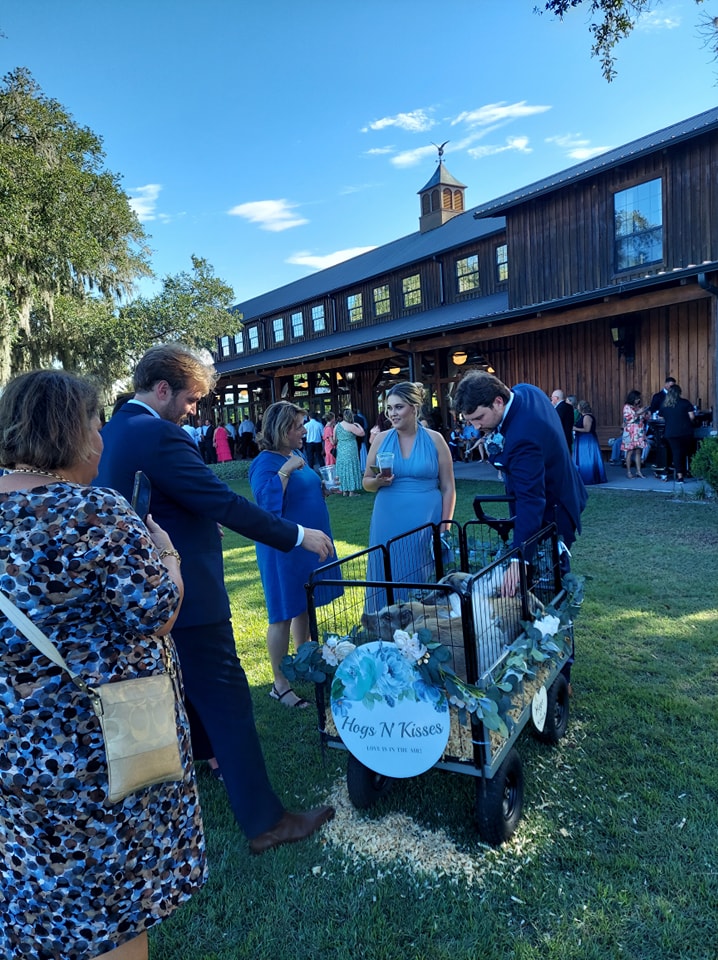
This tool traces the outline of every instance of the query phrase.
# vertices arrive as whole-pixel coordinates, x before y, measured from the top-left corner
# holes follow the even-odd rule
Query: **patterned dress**
[[[336,467],[342,493],[348,493],[362,490],[362,476],[356,435],[343,427],[338,421],[335,431],[337,439]]]
[[[623,433],[621,447],[621,451],[629,451],[637,448],[642,449],[646,447],[646,426],[648,418],[648,414],[637,409],[629,404],[625,404],[623,410]]]
[[[151,786],[114,804],[106,800],[107,778],[102,734],[89,702],[61,669],[49,661],[5,618],[0,616],[0,872],[0,956],[17,960],[86,960],[113,949],[153,926],[199,889],[207,877],[202,826],[189,745],[189,732],[178,679],[177,723],[186,774],[181,781]],[[145,528],[123,498],[111,490],[57,482],[27,490],[0,494],[0,588],[39,626],[82,679],[99,682],[164,672],[163,651],[172,639],[152,636],[170,617],[177,604],[177,586],[169,579]]]

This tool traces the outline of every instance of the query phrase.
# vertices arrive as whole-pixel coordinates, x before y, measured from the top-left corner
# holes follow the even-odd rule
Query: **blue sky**
[[[718,11],[690,0],[661,1],[618,49],[618,78],[607,85],[590,50],[587,12],[575,9],[563,23],[533,12],[538,0],[121,0],[4,0],[0,8],[0,65],[3,73],[25,65],[45,92],[103,138],[108,168],[119,175],[150,237],[153,269],[159,277],[191,269],[191,254],[206,258],[242,301],[418,229],[418,191],[435,172],[437,144],[448,140],[443,158],[448,170],[467,186],[466,203],[471,207],[716,105],[718,70],[698,31],[701,18]]]

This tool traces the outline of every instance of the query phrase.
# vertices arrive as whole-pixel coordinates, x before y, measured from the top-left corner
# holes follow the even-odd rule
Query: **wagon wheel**
[[[365,766],[351,754],[349,754],[347,766],[347,787],[349,796],[352,803],[357,809],[366,809],[375,803],[389,792],[393,783],[393,778],[376,773]]]
[[[516,749],[512,748],[492,779],[478,779],[475,809],[475,819],[481,839],[492,846],[497,846],[509,839],[517,827],[522,812],[524,783],[521,759]]]
[[[559,673],[547,693],[547,710],[544,728],[540,732],[532,723],[532,730],[534,735],[539,741],[550,744],[555,744],[566,734],[569,716],[569,692],[568,681],[563,673]]]

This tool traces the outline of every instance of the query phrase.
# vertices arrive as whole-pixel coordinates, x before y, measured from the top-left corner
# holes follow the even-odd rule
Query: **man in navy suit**
[[[581,529],[580,517],[587,501],[586,489],[570,456],[560,421],[546,395],[534,385],[520,384],[510,389],[498,378],[482,371],[469,371],[456,386],[453,399],[453,410],[478,428],[493,434],[485,438],[490,461],[503,472],[507,494],[515,499],[515,521],[513,546],[520,546],[550,522],[556,522],[560,540],[569,549]],[[519,585],[518,564],[510,566],[502,587],[503,594],[514,595]]]
[[[179,424],[188,414],[196,414],[196,403],[214,387],[216,371],[182,345],[170,344],[151,348],[140,361],[134,375],[135,394],[102,429],[104,447],[96,484],[116,489],[129,499],[132,493],[135,471],[142,470],[152,483],[150,514],[169,534],[182,559],[186,594],[172,634],[179,655],[197,759],[214,755],[218,760],[235,818],[249,840],[251,852],[260,853],[284,843],[305,839],[335,814],[328,805],[301,813],[286,812],[269,781],[255,725],[248,681],[236,653],[228,596],[225,588],[220,525],[286,552],[299,544],[324,560],[334,552],[331,540],[323,533],[276,517],[235,493],[206,466],[198,449]]]

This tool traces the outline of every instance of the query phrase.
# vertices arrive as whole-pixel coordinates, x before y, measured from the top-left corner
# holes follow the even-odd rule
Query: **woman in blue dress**
[[[606,482],[606,475],[601,452],[596,433],[596,421],[588,401],[581,401],[578,405],[579,419],[574,426],[575,441],[573,451],[574,461],[585,485],[594,485]]]
[[[250,484],[257,504],[269,512],[300,524],[306,524],[319,529],[331,536],[329,515],[325,502],[325,491],[317,473],[309,467],[299,451],[305,434],[304,410],[284,400],[268,406],[263,420],[262,433],[257,439],[261,452],[252,462],[249,473]],[[319,558],[298,546],[286,553],[257,542],[256,547],[257,560],[265,596],[269,621],[267,645],[274,678],[269,696],[288,707],[305,708],[309,703],[295,693],[280,668],[282,660],[288,653],[290,630],[297,647],[310,638],[305,585],[314,569],[320,565]],[[338,591],[323,588],[318,602],[327,603],[337,595]],[[330,563],[337,559],[335,554],[324,562]]]
[[[373,441],[368,455],[363,484],[365,490],[376,494],[369,535],[369,547],[385,543],[392,538],[429,523],[437,523],[452,520],[456,497],[452,459],[448,445],[440,433],[422,426],[419,421],[425,391],[420,383],[403,382],[392,387],[386,398],[386,412],[392,427],[378,434]],[[426,530],[402,542],[401,548],[392,552],[392,582],[428,582],[433,579],[434,567],[431,552],[431,535]],[[385,580],[380,557],[376,552],[370,555],[367,580]],[[393,453],[393,475],[385,476],[375,470],[378,454]],[[367,607],[372,608],[371,598],[367,598]]]

